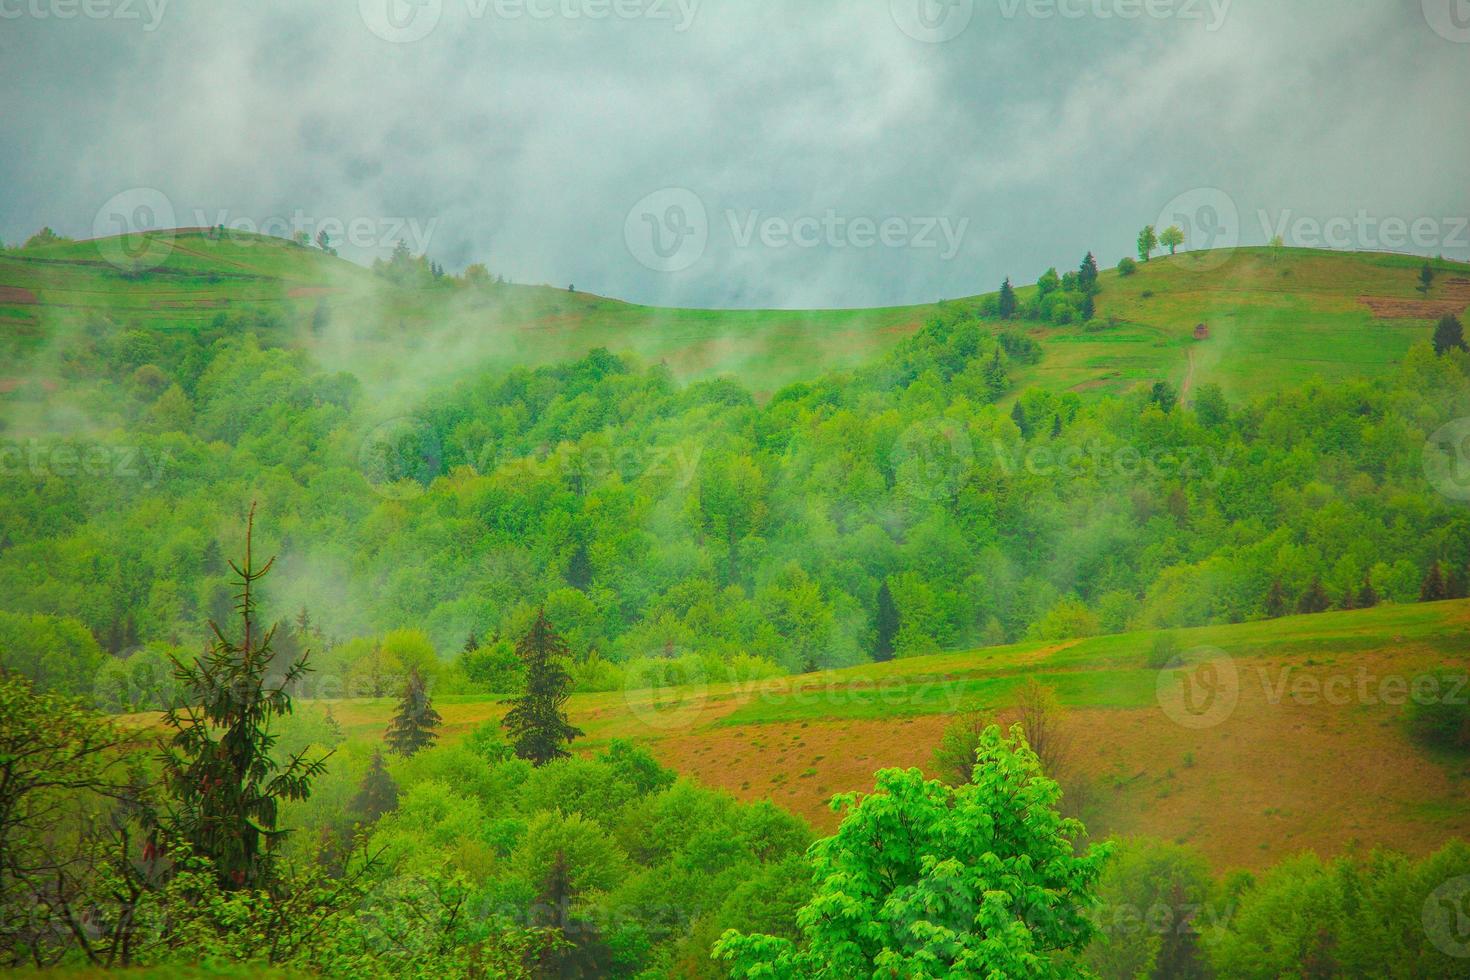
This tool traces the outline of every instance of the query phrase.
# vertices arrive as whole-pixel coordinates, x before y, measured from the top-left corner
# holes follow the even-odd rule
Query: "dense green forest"
[[[1032,638],[1057,639],[1130,629],[1230,622],[1374,602],[1465,595],[1470,520],[1430,482],[1425,442],[1470,395],[1465,352],[1426,337],[1387,379],[1306,385],[1232,404],[1209,383],[1181,393],[1162,381],[1117,398],[1016,386],[1011,375],[1048,355],[1025,327],[1079,285],[1072,272],[1037,298],[1001,312],[995,299],[955,305],[865,368],[791,385],[760,402],[732,378],[679,385],[666,368],[597,350],[572,363],[481,373],[385,418],[373,392],[349,375],[323,372],[275,313],[221,313],[206,331],[155,331],[98,318],[51,354],[85,382],[68,410],[93,422],[88,437],[6,434],[0,484],[0,629],[8,662],[49,688],[97,694],[112,709],[157,705],[169,654],[194,649],[208,619],[222,620],[232,605],[225,555],[236,547],[245,506],[260,503],[262,542],[283,562],[263,601],[287,641],[319,648],[319,694],[383,693],[375,678],[416,664],[440,691],[508,691],[518,684],[511,643],[541,606],[569,640],[578,689],[605,691],[683,668],[710,678],[755,677]]]

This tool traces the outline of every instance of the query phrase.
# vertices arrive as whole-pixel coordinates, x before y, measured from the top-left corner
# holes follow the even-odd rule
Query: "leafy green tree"
[[[437,738],[436,728],[441,724],[442,718],[433,707],[424,681],[417,667],[410,668],[404,690],[400,698],[398,709],[384,737],[391,751],[409,758],[422,749],[430,747]]]
[[[918,770],[880,770],[873,795],[838,795],[833,806],[850,808],[836,835],[812,846],[816,894],[797,916],[804,937],[799,945],[780,937],[727,931],[713,949],[737,978],[840,978],[890,976],[1066,977],[1084,975],[1071,958],[1086,946],[1094,931],[1089,916],[1109,845],[1094,845],[1079,857],[1075,844],[1085,831],[1079,822],[1061,818],[1056,809],[1061,791],[1045,776],[1017,726],[1008,738],[994,725],[982,734],[972,783],[955,788],[924,779]]]
[[[1171,412],[1177,402],[1178,397],[1176,389],[1169,382],[1160,380],[1154,383],[1150,390],[1149,401],[1156,405],[1166,413]]]
[[[1137,242],[1137,251],[1140,260],[1146,262],[1150,260],[1151,254],[1159,245],[1159,239],[1153,225],[1148,225],[1140,232]]]
[[[398,787],[388,771],[382,749],[375,749],[373,758],[360,786],[358,794],[353,798],[351,809],[369,822],[375,821],[384,814],[396,809],[398,800]]]
[[[273,568],[274,559],[255,567],[252,549],[254,506],[247,520],[244,563],[230,562],[239,587],[240,639],[229,639],[217,623],[209,623],[214,636],[210,649],[193,664],[174,659],[175,673],[186,705],[166,711],[164,725],[173,731],[161,756],[163,783],[175,805],[161,827],[166,835],[186,842],[195,854],[208,858],[222,890],[266,887],[274,883],[273,848],[288,832],[278,826],[278,811],[282,800],[307,800],[314,780],[325,772],[324,757],[307,759],[305,749],[278,765],[271,752],[278,737],[271,731],[273,722],[292,714],[290,690],[309,670],[305,656],[291,664],[277,665],[272,651],[273,629],[262,633],[257,624],[256,584]]]
[[[886,579],[880,583],[876,598],[876,606],[874,626],[875,636],[875,644],[873,654],[874,661],[881,662],[892,660],[895,652],[895,641],[900,631],[901,623],[899,612]]]
[[[1009,278],[1008,276],[1003,280],[998,299],[997,311],[1000,318],[1005,319],[1011,319],[1016,315],[1018,307],[1017,298]]]
[[[566,583],[574,588],[584,592],[591,586],[593,575],[593,570],[587,547],[584,542],[579,542],[569,558],[566,575]]]
[[[933,753],[933,763],[935,770],[945,782],[954,787],[970,783],[976,771],[975,760],[985,733],[995,722],[990,713],[982,710],[972,710],[958,715],[946,727]]]
[[[543,610],[538,610],[536,618],[528,632],[517,645],[517,652],[525,667],[526,689],[523,695],[508,702],[511,706],[502,720],[518,757],[540,767],[555,759],[569,757],[564,745],[584,734],[569,723],[564,707],[570,695],[571,679],[563,664],[568,652],[566,644],[549,623]]]
[[[1210,382],[1199,385],[1195,390],[1193,400],[1193,408],[1200,424],[1208,428],[1216,428],[1225,424],[1229,418],[1229,407],[1221,387],[1217,383]]]
[[[1037,281],[1037,294],[1038,302],[1060,289],[1061,283],[1059,276],[1055,267],[1049,267]]]
[[[1466,343],[1462,323],[1453,315],[1447,314],[1439,319],[1436,325],[1433,336],[1433,345],[1436,354],[1442,356],[1454,348],[1463,351],[1470,350]]]
[[[1117,266],[1117,270],[1121,276],[1126,277],[1133,275],[1137,270],[1137,262],[1130,257],[1124,256],[1119,262]]]
[[[1207,864],[1199,854],[1180,845],[1149,839],[1133,839],[1122,845],[1102,874],[1098,890],[1101,901],[1097,934],[1081,959],[1102,978],[1177,980],[1204,980],[1212,975],[1207,956],[1207,942],[1218,939],[1228,918],[1229,907],[1215,895],[1216,887]]]
[[[1159,243],[1163,246],[1168,248],[1171,255],[1176,254],[1177,248],[1184,243],[1185,237],[1183,231],[1176,224],[1165,229],[1159,236]]]
[[[1362,585],[1357,595],[1355,604],[1357,608],[1371,608],[1377,606],[1380,600],[1372,582],[1371,575],[1365,575]]]

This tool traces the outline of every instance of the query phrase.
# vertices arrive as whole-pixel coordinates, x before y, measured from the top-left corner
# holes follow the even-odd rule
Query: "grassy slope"
[[[829,369],[851,367],[919,326],[940,308],[973,308],[979,297],[933,305],[865,310],[727,311],[652,308],[548,287],[510,286],[476,290],[394,288],[361,267],[276,239],[236,234],[220,242],[186,231],[161,241],[161,266],[132,280],[104,259],[114,240],[62,244],[0,255],[0,325],[35,347],[49,337],[79,329],[95,313],[156,329],[194,329],[230,308],[277,309],[303,324],[320,304],[330,312],[332,327],[308,339],[327,363],[355,371],[372,385],[409,367],[418,381],[440,380],[484,364],[543,363],[603,346],[665,361],[683,378],[733,372],[761,393]],[[1192,253],[1154,259],[1129,278],[1105,270],[1099,317],[1116,317],[1119,325],[1095,334],[1070,326],[1022,325],[1045,343],[1046,359],[1020,377],[1021,384],[1103,393],[1162,378],[1178,383],[1215,381],[1237,396],[1321,376],[1371,375],[1388,369],[1427,329],[1442,307],[1463,311],[1470,303],[1470,266],[1445,262],[1427,303],[1414,290],[1421,259],[1398,255],[1242,248],[1231,254]],[[1376,319],[1364,296],[1398,302],[1393,319]],[[1211,339],[1194,341],[1193,327],[1208,323]],[[7,287],[32,293],[37,303]]]
[[[933,747],[953,713],[977,707],[1005,711],[1013,687],[1029,674],[1055,686],[1070,715],[1070,767],[1092,787],[1084,813],[1094,834],[1144,833],[1193,843],[1219,867],[1263,867],[1306,847],[1329,853],[1382,844],[1422,854],[1452,836],[1470,836],[1470,760],[1439,757],[1408,740],[1391,678],[1409,679],[1446,665],[1464,669],[1470,654],[1470,600],[1310,616],[1181,631],[1184,646],[1216,648],[1230,657],[1238,679],[1238,702],[1216,724],[1198,729],[1180,725],[1160,706],[1160,674],[1144,665],[1154,634],[1135,633],[1054,644],[1025,644],[916,658],[748,685],[693,686],[575,696],[570,703],[571,719],[588,733],[578,750],[591,751],[619,736],[645,744],[669,766],[746,799],[769,798],[828,830],[837,823],[825,802],[835,793],[870,788],[873,771],[886,766],[929,766]],[[352,739],[377,740],[395,707],[387,699],[336,703],[333,711]],[[497,698],[440,698],[449,741],[503,712]],[[1164,674],[1166,693],[1179,677]],[[1339,687],[1310,687],[1336,678]]]

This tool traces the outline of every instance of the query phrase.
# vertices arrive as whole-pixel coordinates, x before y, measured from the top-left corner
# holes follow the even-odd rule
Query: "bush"
[[[1146,663],[1150,669],[1161,670],[1167,667],[1181,653],[1181,646],[1177,634],[1170,632],[1166,632],[1157,634],[1147,657]]]
[[[1411,735],[1423,744],[1438,748],[1461,751],[1470,750],[1470,680],[1465,673],[1442,672],[1417,676],[1410,686],[1410,698],[1406,706],[1407,724]]]
[[[1136,272],[1138,266],[1136,261],[1129,257],[1123,257],[1117,265],[1117,271],[1123,276],[1131,276]]]

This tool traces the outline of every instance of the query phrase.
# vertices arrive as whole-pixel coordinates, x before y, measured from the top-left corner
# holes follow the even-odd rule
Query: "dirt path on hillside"
[[[1186,399],[1194,383],[1196,369],[1195,350],[1194,346],[1187,349],[1187,369],[1185,378],[1181,387],[1179,398],[1181,402]]]

